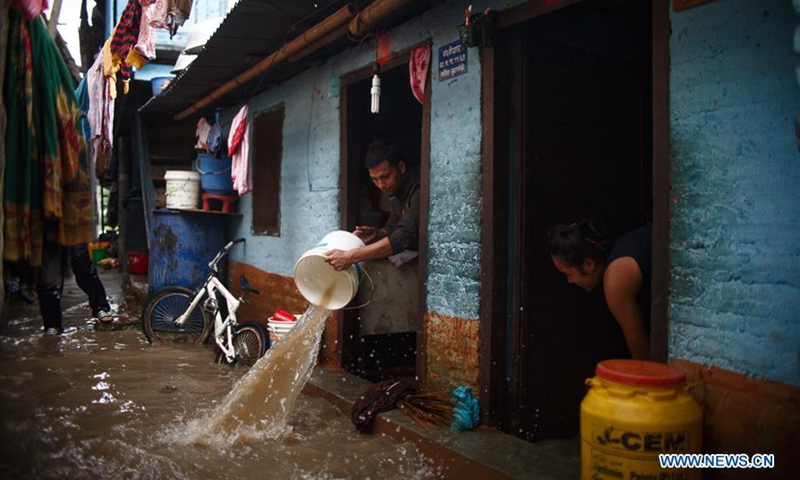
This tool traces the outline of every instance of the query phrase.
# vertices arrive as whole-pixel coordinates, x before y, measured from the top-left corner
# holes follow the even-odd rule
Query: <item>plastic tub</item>
[[[361,239],[352,233],[344,231],[334,231],[325,236],[322,240],[311,249],[305,252],[295,264],[294,273],[294,279],[298,289],[305,299],[312,304],[331,310],[337,310],[347,305],[355,296],[358,290],[361,273],[361,268],[356,264],[342,271],[337,271],[325,261],[324,255],[333,248],[345,251],[365,246]]]
[[[170,76],[165,76],[163,77],[155,77],[151,79],[151,83],[152,91],[154,96],[160,95],[165,88],[167,87],[174,77]]]
[[[148,262],[149,258],[147,252],[129,252],[128,257],[129,273],[133,275],[146,275],[148,271]]]
[[[199,198],[199,184],[200,176],[197,172],[189,171],[180,171],[172,170],[166,172],[164,177],[166,181],[166,204],[167,208],[182,209],[197,209]]]
[[[231,174],[231,170],[232,158],[226,156],[218,158],[213,154],[208,154],[200,153],[197,158],[197,169],[200,175],[201,188],[205,193],[219,195],[235,195]]]
[[[659,454],[700,453],[702,441],[702,409],[689,393],[684,372],[672,366],[653,362],[634,360],[606,360],[597,365],[595,377],[586,381],[589,389],[580,406],[581,461],[581,479],[608,478],[667,478],[659,462]],[[702,469],[670,469],[667,477],[690,480],[701,479]]]

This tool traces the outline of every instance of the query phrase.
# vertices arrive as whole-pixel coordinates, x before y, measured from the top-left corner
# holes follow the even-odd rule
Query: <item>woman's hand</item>
[[[344,251],[336,249],[334,249],[327,252],[325,256],[325,261],[338,271],[344,270],[351,266],[355,262],[352,258],[352,254],[355,250]]]

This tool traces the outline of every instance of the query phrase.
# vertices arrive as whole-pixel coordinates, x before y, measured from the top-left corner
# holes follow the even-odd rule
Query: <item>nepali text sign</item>
[[[439,48],[439,82],[451,79],[467,72],[467,48],[458,40]]]

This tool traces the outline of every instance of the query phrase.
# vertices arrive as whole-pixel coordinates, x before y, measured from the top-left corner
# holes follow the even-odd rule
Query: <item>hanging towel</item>
[[[233,119],[228,139],[229,148],[228,153],[232,158],[231,176],[233,181],[233,187],[241,195],[252,192],[252,183],[249,166],[249,133],[248,108],[245,104]]]
[[[411,52],[409,63],[410,84],[415,97],[422,105],[424,98],[424,94],[430,62],[431,49],[430,45],[424,45]]]

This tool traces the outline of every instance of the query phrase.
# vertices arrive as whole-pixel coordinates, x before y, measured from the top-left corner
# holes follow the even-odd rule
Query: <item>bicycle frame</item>
[[[195,308],[206,308],[199,305],[203,299],[216,299],[216,292],[221,292],[228,307],[228,316],[223,320],[218,305],[214,310],[214,340],[229,363],[233,362],[236,354],[233,342],[233,329],[237,324],[236,312],[243,301],[243,297],[237,298],[231,293],[217,277],[217,263],[226,256],[230,248],[236,243],[244,240],[236,240],[226,245],[209,264],[211,272],[202,287],[197,290],[191,303],[185,312],[173,322],[176,326],[182,326],[189,318]]]
[[[221,292],[225,299],[228,309],[228,314],[223,322],[219,308],[216,309],[214,327],[214,338],[216,343],[225,356],[229,363],[233,361],[236,353],[233,344],[233,326],[238,324],[236,316],[236,312],[241,304],[241,300],[233,296],[215,276],[211,276],[210,281],[205,285],[206,293],[209,298],[215,298],[214,294],[215,290]],[[224,341],[221,340],[224,333]]]

